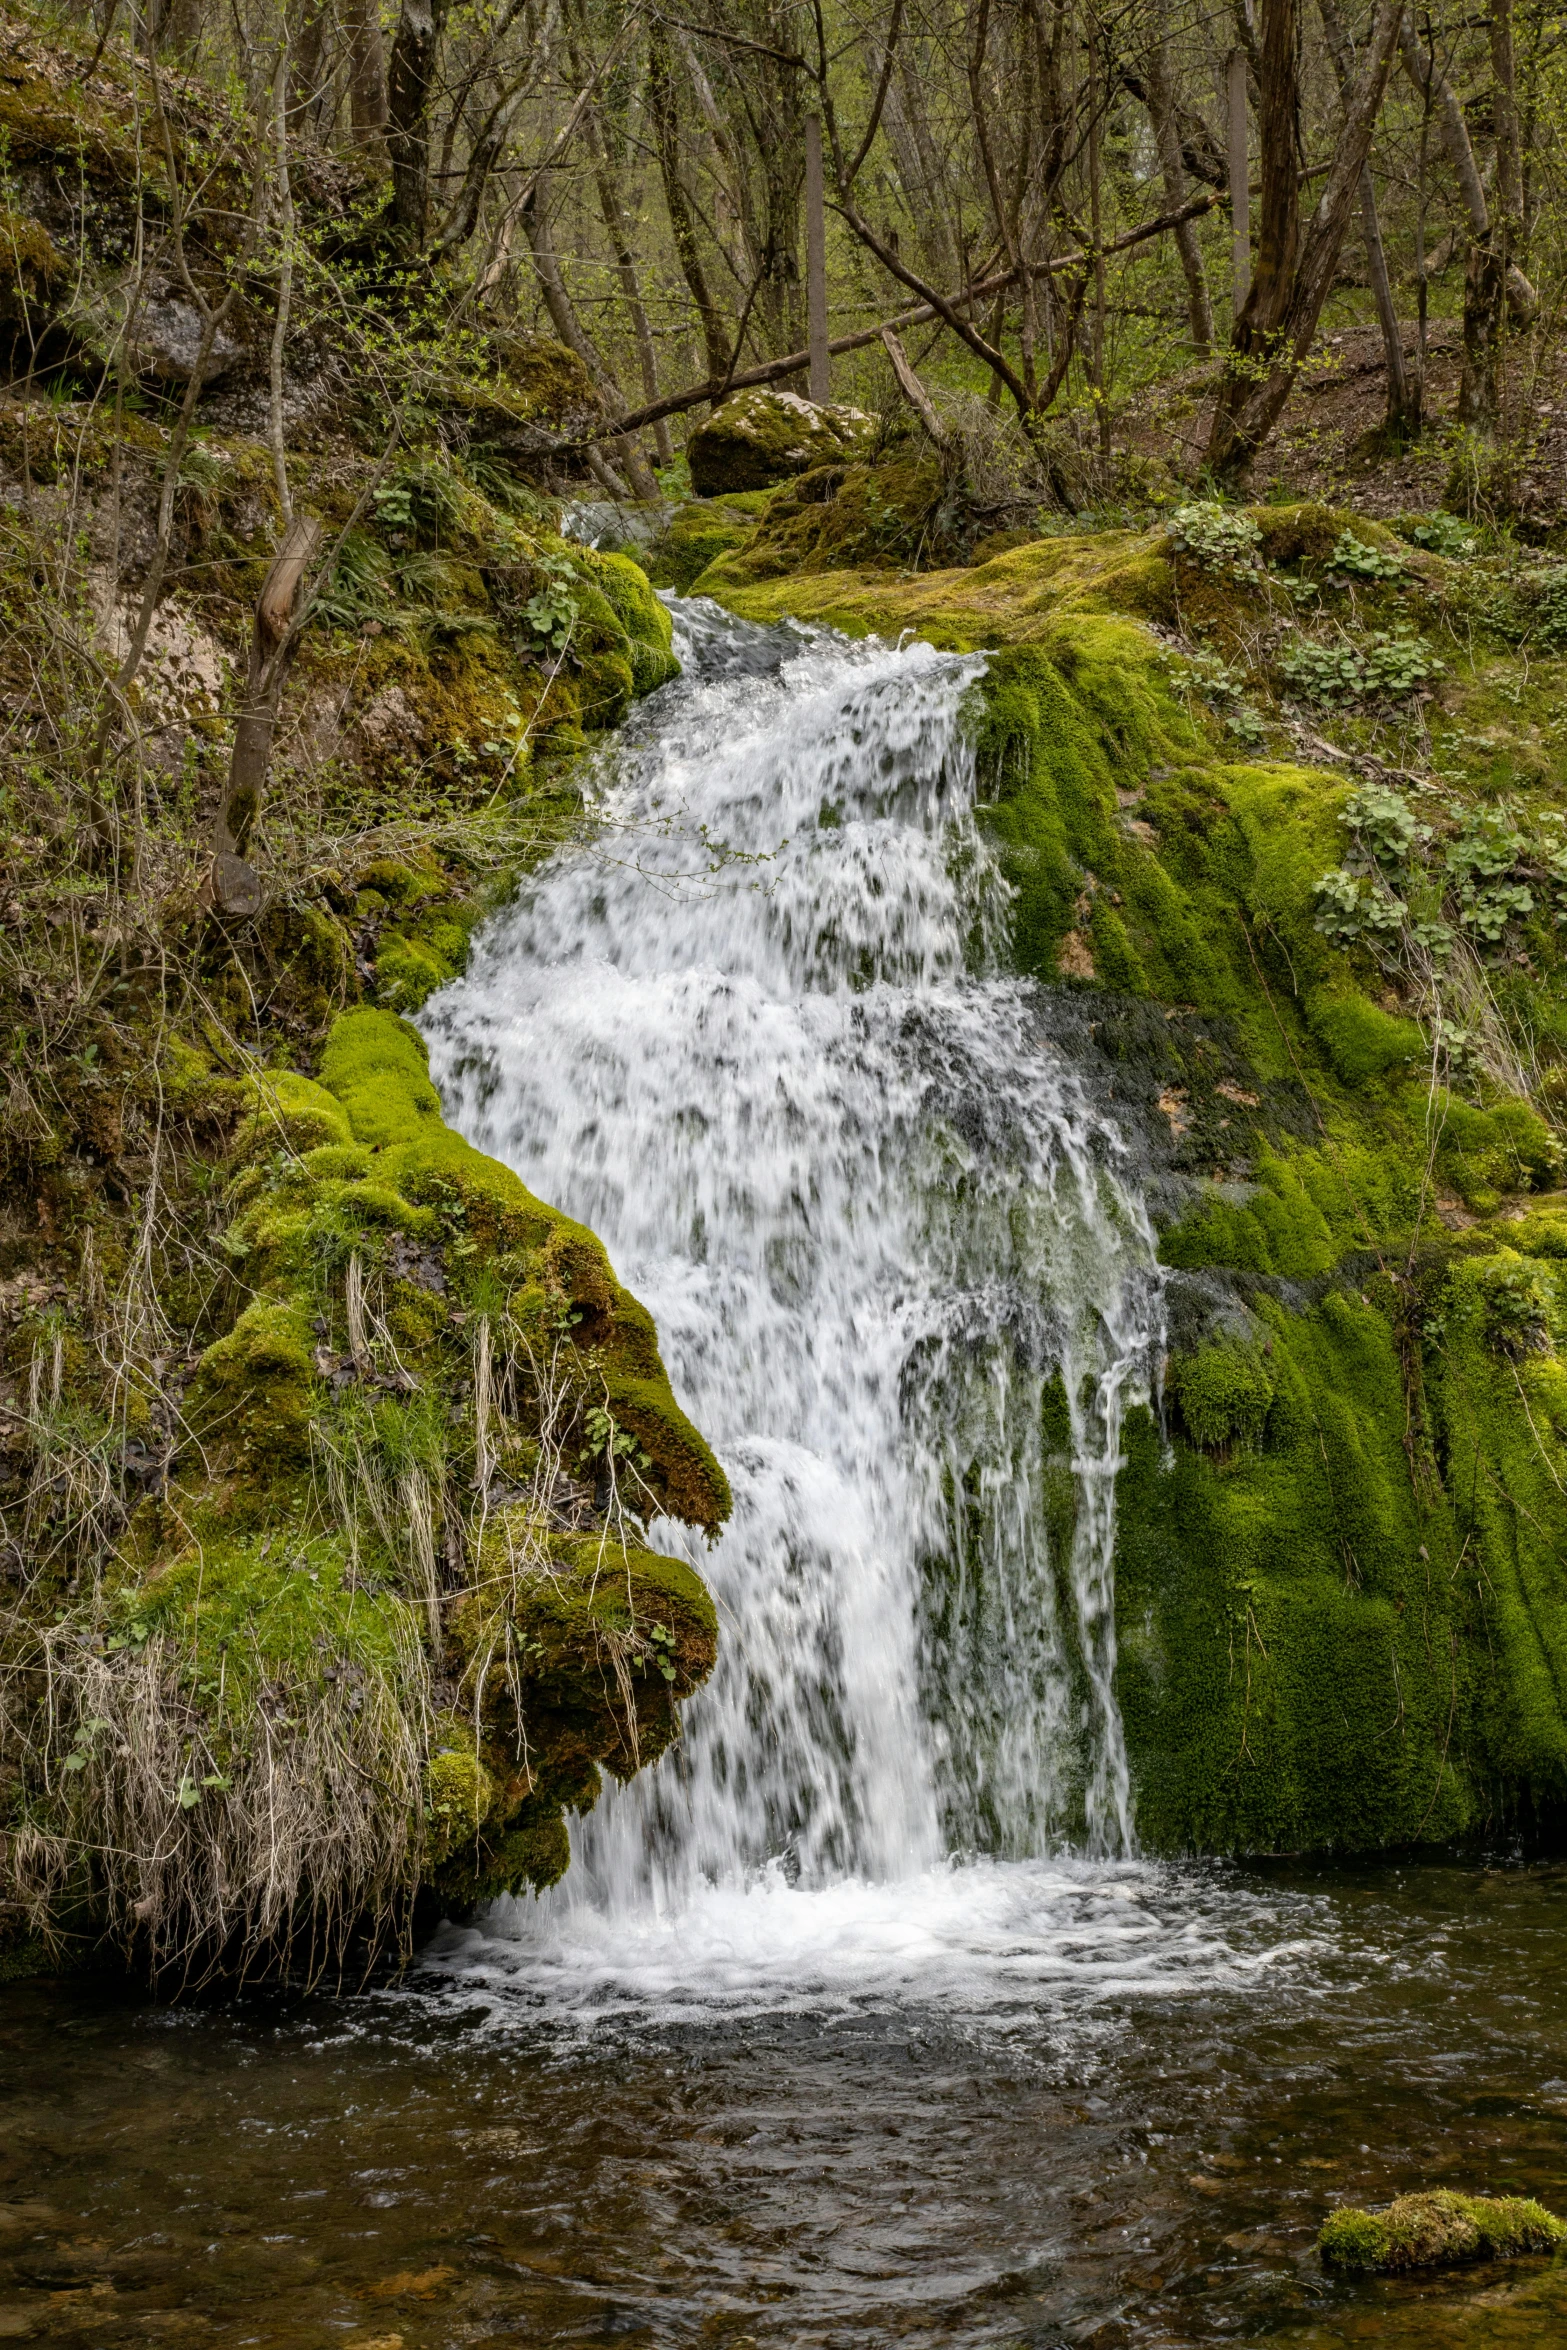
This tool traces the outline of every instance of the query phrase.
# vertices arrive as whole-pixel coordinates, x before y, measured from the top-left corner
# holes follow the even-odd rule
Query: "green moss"
[[[246,1307],[230,1332],[202,1355],[191,1395],[195,1426],[257,1469],[301,1461],[308,1456],[313,1374],[308,1320],[302,1306],[288,1298],[259,1297]]]
[[[629,642],[634,692],[645,695],[679,675],[680,665],[672,650],[673,625],[669,612],[652,591],[646,573],[626,555],[597,553],[594,558],[595,575],[604,595],[619,620]]]
[[[1259,1441],[1274,1394],[1274,1385],[1260,1356],[1251,1350],[1231,1345],[1210,1345],[1171,1365],[1169,1391],[1178,1402],[1184,1424],[1195,1445],[1209,1450],[1236,1441],[1253,1446]]]
[[[426,1766],[426,1802],[429,1825],[431,1864],[437,1867],[477,1844],[483,1828],[497,1808],[498,1792],[495,1779],[472,1746],[471,1728],[453,1725],[447,1734],[456,1742],[439,1745]]]
[[[848,566],[911,566],[928,559],[932,541],[939,543],[947,484],[935,456],[923,451],[913,456],[875,465],[834,462],[785,484],[771,496],[753,534],[739,546],[720,553],[694,584],[694,593],[720,593],[783,575],[795,580],[812,572],[836,572]]]
[[[1438,2190],[1401,2196],[1380,2213],[1348,2207],[1332,2214],[1319,2232],[1318,2245],[1325,2265],[1353,2271],[1399,2272],[1542,2255],[1552,2251],[1567,2238],[1567,2224],[1536,2201],[1519,2197],[1489,2198]]]
[[[848,409],[810,403],[795,392],[758,387],[731,396],[698,427],[686,446],[693,488],[702,498],[755,490],[852,454],[869,427],[869,420]]]
[[[1496,1207],[1504,1194],[1551,1189],[1560,1176],[1561,1148],[1548,1124],[1527,1102],[1505,1099],[1484,1110],[1440,1090],[1430,1104],[1438,1137],[1437,1162],[1439,1171],[1470,1207],[1485,1213]],[[1409,1098],[1410,1114],[1426,1111],[1424,1094]]]
[[[658,539],[650,546],[643,566],[652,585],[685,594],[717,558],[748,542],[755,525],[730,499],[719,505],[696,500],[679,509]]]
[[[404,1599],[387,1591],[367,1592],[357,1585],[342,1538],[319,1536],[287,1543],[274,1536],[243,1538],[219,1529],[188,1547],[134,1601],[134,1615],[144,1629],[177,1632],[202,1678],[222,1667],[226,1695],[233,1700],[233,1719],[243,1727],[244,1707],[278,1675],[318,1682],[328,1670],[336,1678],[345,1664],[393,1683],[403,1678],[405,1654],[418,1646],[418,1623]]]
[[[1320,1041],[1336,1074],[1348,1083],[1357,1086],[1423,1054],[1425,1041],[1420,1027],[1411,1020],[1387,1014],[1358,993],[1321,987],[1310,992],[1305,1003],[1307,1022],[1314,1036]]]
[[[710,1449],[677,1406],[660,1362],[651,1319],[616,1283],[597,1237],[538,1201],[509,1169],[475,1150],[445,1125],[418,1032],[388,1013],[356,1010],[336,1022],[321,1061],[324,1085],[343,1106],[353,1138],[376,1149],[396,1190],[408,1201],[438,1205],[456,1195],[490,1247],[534,1252],[569,1310],[578,1316],[572,1333],[585,1387],[641,1443],[652,1465],[650,1475],[664,1508],[712,1531],[730,1510],[728,1483]]]
[[[236,1149],[243,1157],[259,1149],[282,1148],[303,1154],[323,1145],[351,1146],[353,1138],[340,1102],[323,1087],[294,1072],[270,1072],[265,1081],[246,1080],[247,1113],[236,1138]]]

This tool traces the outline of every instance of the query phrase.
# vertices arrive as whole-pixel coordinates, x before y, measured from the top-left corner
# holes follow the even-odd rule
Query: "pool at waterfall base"
[[[418,2350],[513,2344],[1159,2350],[1222,2342],[1476,2350],[1567,2341],[1567,2265],[1357,2282],[1324,2274],[1314,2240],[1327,2211],[1430,2185],[1567,2200],[1567,1867],[1514,1855],[1326,1865],[1147,1858],[1115,1689],[1115,1493],[1123,1410],[1157,1402],[1164,1283],[1135,1155],[997,955],[1005,890],[976,822],[968,700],[980,659],[736,623],[695,604],[676,609],[684,677],[647,701],[598,777],[605,826],[545,865],[477,938],[470,972],[420,1015],[450,1120],[605,1240],[619,1278],[650,1304],[678,1399],[722,1456],[737,1506],[715,1546],[665,1519],[648,1533],[703,1574],[720,1609],[720,1661],[670,1754],[577,1820],[566,1880],[439,1929],[401,1980],[163,2004],[85,1976],[9,1983],[0,2006],[0,2341]]]
[[[1541,2350],[1567,2336],[1567,2277],[1543,2264],[1419,2279],[1343,2281],[1324,2276],[1312,2247],[1327,2209],[1433,2183],[1567,2201],[1567,1871],[1551,1866],[1418,1865],[1329,1870],[1063,1862],[960,1866],[904,1886],[800,1892],[774,1877],[620,1935],[594,1911],[550,1913],[532,1902],[441,1938],[405,1985],[346,1997],[170,2009],[80,1984],[11,1986],[0,2025],[4,2184],[0,2339],[442,2350],[460,2344],[853,2346],[1278,2344]]]

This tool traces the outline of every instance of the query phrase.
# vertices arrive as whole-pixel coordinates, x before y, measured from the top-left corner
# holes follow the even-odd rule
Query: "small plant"
[[[1488,944],[1499,944],[1511,920],[1526,917],[1535,909],[1535,895],[1514,872],[1527,851],[1524,838],[1502,809],[1467,809],[1455,805],[1447,811],[1459,824],[1459,833],[1446,845],[1445,860],[1449,882],[1457,898],[1461,923]]]
[[[1244,512],[1212,503],[1183,505],[1169,518],[1169,544],[1201,569],[1250,584],[1263,570],[1260,527]]]
[[[1444,665],[1427,639],[1406,629],[1395,633],[1375,632],[1360,645],[1347,640],[1326,643],[1307,639],[1287,648],[1280,656],[1279,668],[1288,687],[1306,699],[1334,705],[1407,696],[1444,671]]]
[[[1360,541],[1349,529],[1341,533],[1330,554],[1327,566],[1329,572],[1369,581],[1401,581],[1407,576],[1405,565],[1395,552]]]
[[[1169,673],[1172,686],[1179,692],[1197,696],[1224,718],[1226,730],[1249,747],[1260,742],[1265,734],[1262,721],[1244,699],[1248,683],[1245,671],[1231,667],[1216,655],[1199,649],[1188,651],[1170,663]]]
[[[1455,514],[1437,512],[1426,515],[1405,514],[1396,518],[1393,527],[1410,544],[1452,560],[1464,560],[1478,553],[1479,541],[1472,526]]]
[[[1332,943],[1346,946],[1399,933],[1407,917],[1407,905],[1378,878],[1355,874],[1342,866],[1325,873],[1315,886],[1316,907],[1315,929]]]
[[[1401,866],[1413,850],[1432,839],[1431,827],[1421,824],[1403,795],[1386,785],[1374,782],[1362,785],[1345,805],[1345,819],[1380,865]]]
[[[629,1460],[637,1469],[645,1471],[653,1466],[648,1456],[631,1433],[618,1427],[609,1413],[601,1407],[590,1408],[584,1417],[584,1432],[587,1440],[580,1457],[583,1464],[599,1460],[608,1464],[621,1459]]]
[[[1567,565],[1555,565],[1528,575],[1525,581],[1527,627],[1529,636],[1540,644],[1556,647],[1567,642]]]
[[[1550,1349],[1549,1319],[1555,1304],[1554,1282],[1543,1266],[1521,1259],[1487,1268],[1480,1277],[1487,1340],[1494,1350],[1510,1360]]]
[[[519,615],[522,630],[546,651],[564,653],[577,621],[579,609],[575,594],[576,574],[565,558],[544,556],[538,559],[534,571],[539,584]]]

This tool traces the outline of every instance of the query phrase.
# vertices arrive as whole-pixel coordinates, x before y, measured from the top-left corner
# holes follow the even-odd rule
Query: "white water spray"
[[[764,1863],[801,1885],[914,1879],[953,1852],[1037,1856],[1068,1841],[1112,1857],[1133,1844],[1127,1765],[1113,1686],[1114,1485],[1124,1404],[1145,1391],[1161,1317],[1152,1237],[1115,1135],[1032,1025],[1030,988],[994,972],[1007,894],[976,830],[966,701],[982,660],[742,625],[696,603],[676,608],[684,677],[646,706],[606,772],[607,842],[557,855],[478,941],[469,975],[429,1007],[432,1066],[455,1124],[604,1239],[619,1276],[653,1311],[676,1394],[725,1462],[736,1513],[715,1549],[665,1521],[651,1539],[692,1558],[719,1601],[721,1657],[711,1684],[687,1704],[682,1746],[578,1826],[565,1900],[623,1914],[648,1900],[677,1910],[703,1883],[738,1888]]]

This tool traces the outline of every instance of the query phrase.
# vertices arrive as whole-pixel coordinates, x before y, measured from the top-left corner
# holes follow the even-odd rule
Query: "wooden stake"
[[[825,404],[831,397],[826,272],[825,208],[821,127],[815,115],[808,115],[805,122],[805,183],[807,247],[808,391],[811,401]]]

